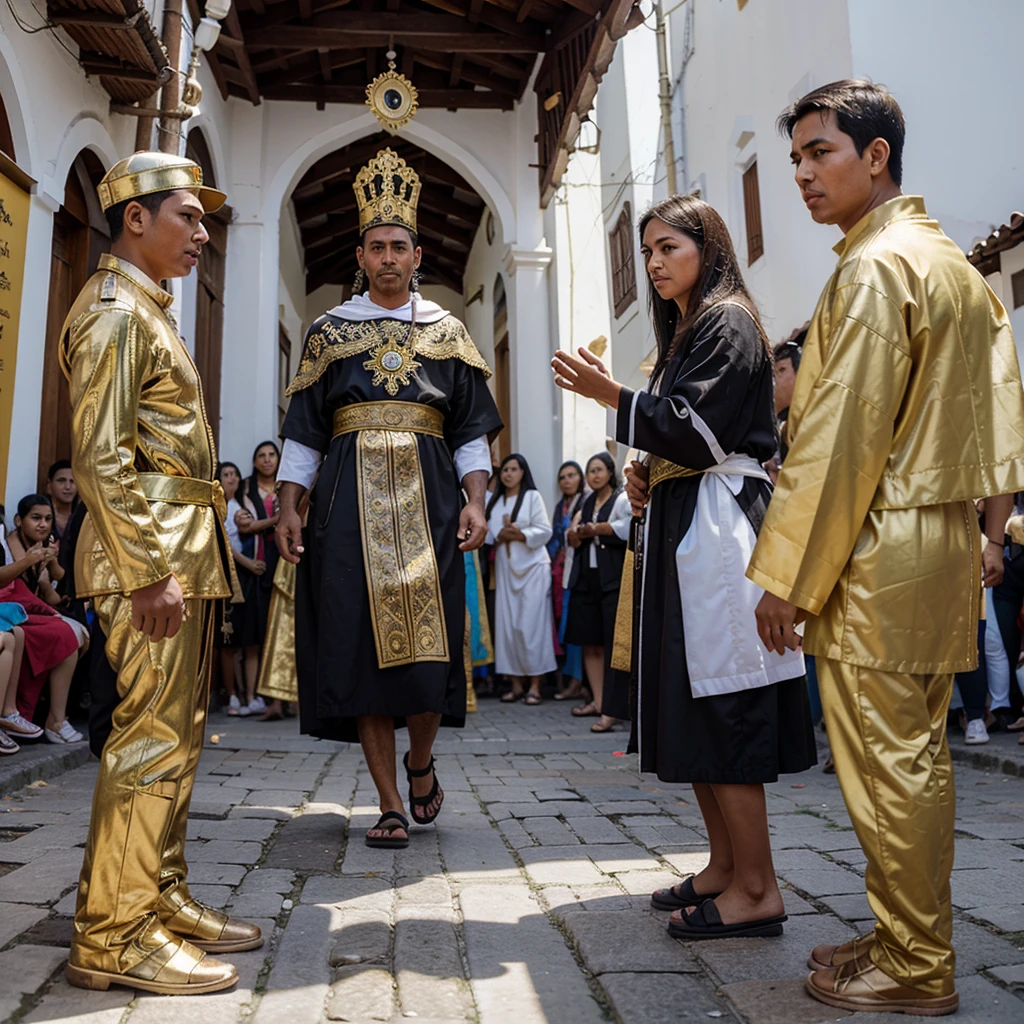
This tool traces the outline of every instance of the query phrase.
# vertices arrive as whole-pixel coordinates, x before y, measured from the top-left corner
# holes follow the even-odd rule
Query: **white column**
[[[507,292],[509,323],[511,431],[512,447],[529,461],[537,485],[545,495],[551,490],[561,453],[561,442],[556,429],[557,400],[550,363],[554,350],[548,300],[548,269],[552,260],[552,250],[543,243],[535,248],[510,246],[505,255],[504,266],[508,281]]]
[[[37,471],[41,405],[44,400],[42,389],[50,279],[53,217],[62,200],[41,189],[31,197],[26,244],[26,249],[11,427],[5,501],[8,529],[13,528],[13,518],[17,502],[23,495],[34,492],[38,486]]]

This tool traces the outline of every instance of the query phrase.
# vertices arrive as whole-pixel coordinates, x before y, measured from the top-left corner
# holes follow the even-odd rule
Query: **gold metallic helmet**
[[[187,189],[195,194],[207,213],[216,212],[226,201],[225,193],[203,185],[201,168],[195,162],[175,155],[158,152],[140,151],[114,164],[96,187],[103,212],[121,202],[157,192]]]
[[[359,211],[359,230],[362,235],[370,228],[387,225],[398,225],[417,233],[417,207],[421,186],[420,178],[412,168],[389,147],[378,153],[358,174],[353,185]]]

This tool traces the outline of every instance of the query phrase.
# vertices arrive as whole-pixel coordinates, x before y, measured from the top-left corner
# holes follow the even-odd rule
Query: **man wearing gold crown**
[[[394,728],[407,724],[411,748],[405,759],[411,817],[418,824],[430,824],[440,811],[443,795],[433,769],[432,746],[439,724],[462,726],[465,718],[466,684],[463,649],[466,610],[462,553],[479,547],[485,538],[484,497],[491,464],[488,442],[502,426],[485,379],[491,373],[460,321],[415,291],[415,274],[421,258],[416,235],[417,174],[387,148],[359,172],[354,185],[360,218],[359,275],[354,297],[315,321],[309,330],[282,431],[285,442],[279,475],[281,511],[277,534],[281,556],[299,565],[296,595],[297,656],[302,731],[321,737],[361,742],[379,796],[381,817],[365,838],[369,846],[406,847],[410,825],[397,784]],[[296,506],[316,476],[304,539]]]
[[[234,966],[208,957],[204,951],[232,952],[262,945],[260,929],[200,904],[188,891],[184,850],[192,786],[204,738],[215,608],[232,593],[235,581],[224,530],[225,500],[214,476],[216,457],[197,373],[169,311],[173,297],[156,282],[190,274],[208,237],[200,218],[223,205],[225,194],[203,186],[201,169],[191,161],[163,153],[140,152],[114,165],[97,188],[113,243],[74,304],[62,329],[60,356],[73,403],[72,458],[76,481],[88,510],[77,542],[75,570],[78,596],[92,597],[120,698],[101,757],[82,872],[67,977],[75,986],[106,990],[112,983],[164,994],[214,992],[237,983]]]

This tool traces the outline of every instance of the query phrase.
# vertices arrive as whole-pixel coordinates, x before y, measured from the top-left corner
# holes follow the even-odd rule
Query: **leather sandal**
[[[669,921],[667,930],[672,937],[687,940],[693,940],[744,937],[776,937],[783,935],[783,924],[788,918],[786,914],[765,918],[731,924],[724,923],[716,906],[712,899],[707,899],[690,914],[684,913],[680,924]]]
[[[409,844],[409,822],[401,813],[394,811],[383,812],[375,825],[367,832],[365,843],[368,847],[398,849],[406,848]],[[387,835],[378,837],[369,836],[369,831],[384,831]],[[406,837],[394,837],[393,833],[399,829],[406,831]]]
[[[432,756],[427,767],[415,771],[409,767],[408,752],[404,755],[403,762],[409,784],[409,801],[410,811],[413,821],[421,825],[428,825],[435,820],[443,806],[444,794],[440,787],[435,769],[435,761]],[[417,796],[413,794],[412,783],[413,778],[423,778],[433,773],[433,785],[430,792],[425,796]],[[426,813],[426,808],[436,799],[440,795],[441,801],[432,814]]]
[[[711,900],[717,897],[720,893],[702,895],[696,893],[693,887],[694,874],[690,874],[685,877],[682,882],[673,887],[656,890],[651,896],[651,906],[657,910],[671,911],[698,906],[706,900]]]
[[[838,967],[817,971],[807,976],[805,983],[806,990],[812,997],[825,1004],[857,1012],[891,1012],[925,1016],[939,1016],[955,1013],[959,1004],[959,997],[955,991],[942,995],[935,995],[909,986],[889,977],[865,955]]]

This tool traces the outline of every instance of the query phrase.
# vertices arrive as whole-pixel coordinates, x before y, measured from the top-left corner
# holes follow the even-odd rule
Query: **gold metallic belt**
[[[420,403],[397,401],[375,401],[346,406],[335,411],[333,421],[333,437],[348,433],[369,430],[392,431],[403,431],[430,435],[443,438],[444,414],[437,409]]]
[[[700,471],[680,466],[662,458],[653,456],[649,464],[649,478],[648,487],[650,491],[659,484],[668,480],[695,476],[700,475]]]

